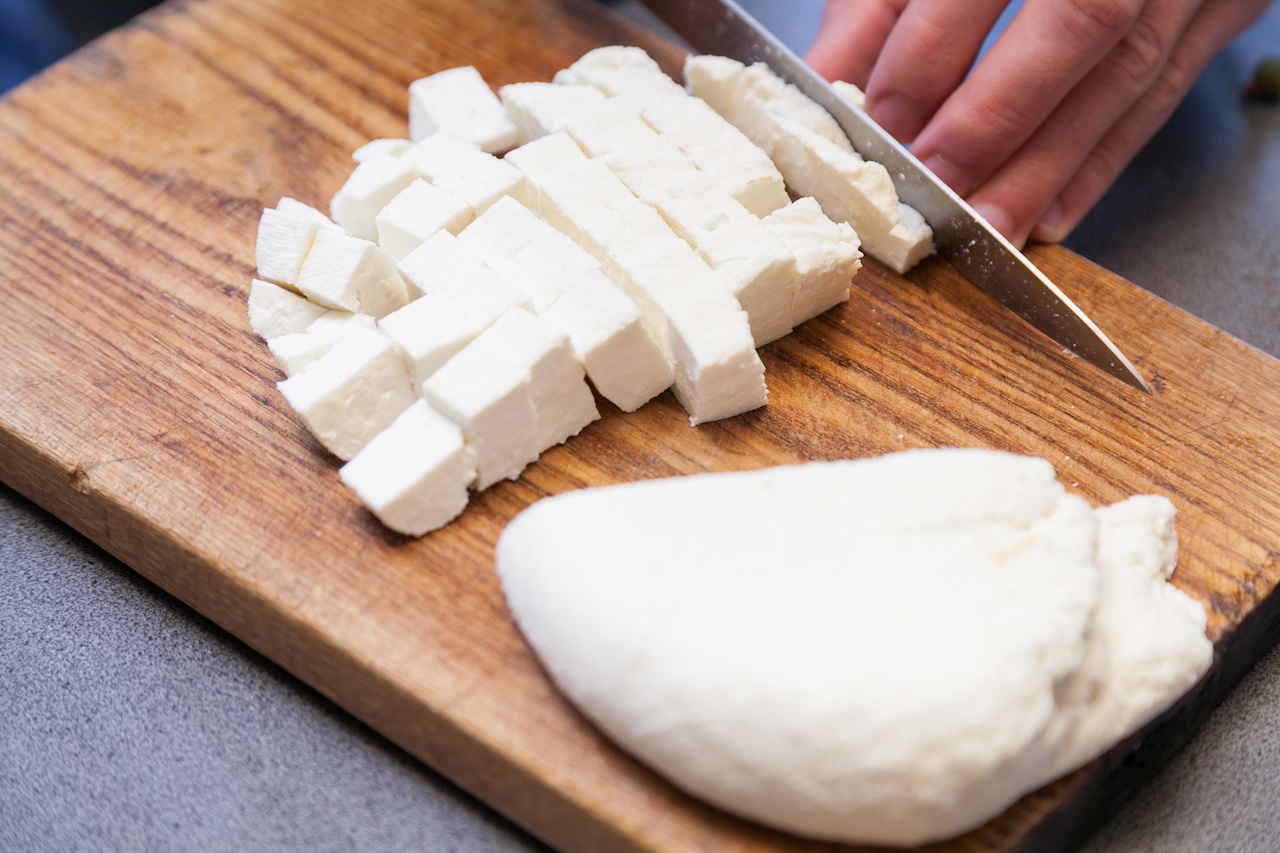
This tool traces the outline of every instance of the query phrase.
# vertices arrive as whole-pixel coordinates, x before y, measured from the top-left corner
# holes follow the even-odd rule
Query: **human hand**
[[[983,41],[1011,0],[827,0],[819,33],[805,59],[823,77],[850,81],[866,89],[868,114],[898,139],[910,143],[914,154],[1017,246],[1029,238],[1056,242],[1066,237],[1167,119],[1209,62],[1232,38],[1260,17],[1272,0],[1028,0],[993,47],[969,74]]]

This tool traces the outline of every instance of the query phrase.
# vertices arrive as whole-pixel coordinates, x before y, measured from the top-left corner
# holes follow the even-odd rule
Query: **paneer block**
[[[473,252],[456,237],[446,231],[440,231],[433,235],[400,262],[399,271],[424,294],[454,294],[466,292],[468,301],[490,305],[496,315],[513,308],[533,308],[525,294],[504,281]]]
[[[497,264],[503,263],[550,228],[524,205],[509,196],[500,200],[479,216],[458,235],[462,243],[491,267],[498,270]]]
[[[462,432],[456,424],[433,410],[425,400],[417,400],[338,471],[342,480],[384,525],[409,536],[420,536],[444,526],[461,514],[469,500],[469,488],[476,476],[474,453],[466,444]]]
[[[526,365],[530,374],[530,392],[536,415],[535,447],[539,453],[565,441],[599,417],[591,391],[586,383],[584,369],[576,357],[568,337],[559,326],[524,310],[516,310],[503,317],[493,328],[500,328],[504,338],[506,356]]]
[[[596,87],[579,84],[560,84],[540,82],[528,82],[507,85],[499,88],[499,96],[509,116],[519,129],[521,145],[550,134],[564,131],[566,121],[577,113],[596,108],[604,102],[607,96]]]
[[[455,354],[461,350],[498,319],[511,307],[490,299],[483,294],[469,288],[426,294],[378,322],[379,330],[396,344],[419,395],[426,381]]]
[[[642,118],[665,138],[674,143],[699,168],[711,176],[740,203],[759,218],[790,203],[783,177],[767,154],[700,98],[687,97],[679,99],[666,99],[643,110]]]
[[[676,366],[674,392],[688,414],[691,425],[730,417],[766,405],[768,393],[764,377],[764,367],[755,350],[744,313],[727,293],[721,291],[701,295],[672,307],[668,314],[671,344]],[[735,312],[743,318],[738,323],[730,319]]]
[[[410,166],[419,175],[431,182],[445,172],[466,164],[478,155],[483,153],[478,145],[446,131],[439,131],[415,143],[407,150],[400,155],[401,160]]]
[[[336,231],[342,230],[319,211],[293,199],[283,198],[276,209],[264,209],[258,227],[255,250],[258,273],[262,279],[294,290],[300,268],[318,230],[323,228]]]
[[[391,341],[374,331],[358,329],[344,336],[327,352],[301,373],[278,383],[278,388],[312,434],[333,454],[343,460],[350,460],[376,435],[384,429],[417,398],[406,370]]]
[[[327,311],[302,331],[268,339],[267,344],[282,372],[288,377],[299,374],[331,349],[343,337],[358,328],[376,330],[376,321],[368,315],[339,311]]]
[[[376,217],[379,246],[398,261],[402,259],[441,229],[456,235],[476,217],[470,204],[451,193],[420,178],[415,180],[397,195]]]
[[[556,72],[554,82],[594,86],[610,96],[620,98],[639,111],[663,99],[683,97],[685,93],[679,84],[666,75],[652,58],[640,48],[627,46],[607,46],[590,51],[566,69]]]
[[[409,294],[404,281],[396,269],[396,261],[373,242],[322,229],[317,234],[299,272],[297,288],[312,301],[325,307],[380,317],[409,302]]]
[[[508,117],[500,101],[474,67],[466,66],[443,71],[415,81],[409,86],[409,138],[416,142],[442,130],[477,144],[485,151],[497,154],[517,145],[518,130]]]
[[[417,177],[415,171],[399,157],[384,152],[373,154],[359,163],[332,200],[330,205],[332,218],[352,236],[371,241],[377,240],[376,216],[394,197]]]
[[[311,323],[329,310],[313,303],[291,291],[266,281],[253,279],[248,302],[248,314],[251,327],[262,339],[272,339],[286,334],[304,331]]]
[[[797,266],[797,289],[790,320],[793,327],[848,299],[851,279],[861,266],[858,236],[847,223],[837,223],[828,218],[814,199],[806,197],[766,217],[763,222],[795,255]]]

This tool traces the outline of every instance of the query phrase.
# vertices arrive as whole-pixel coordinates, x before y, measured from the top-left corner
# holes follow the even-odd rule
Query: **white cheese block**
[[[805,197],[767,216],[762,222],[776,237],[792,251],[796,260],[796,289],[790,312],[790,323],[795,326],[848,299],[851,280],[861,266],[858,236],[847,223],[837,223],[828,218],[814,199]]]
[[[482,213],[495,202],[506,196],[523,197],[523,179],[519,170],[493,155],[480,151],[464,161],[441,171],[431,180],[434,185],[450,192],[467,202],[477,214]]]
[[[898,203],[899,222],[886,234],[870,230],[863,239],[868,253],[899,273],[903,273],[936,251],[933,241],[933,232],[921,213],[905,204]]]
[[[756,472],[695,476],[576,491],[537,502],[505,527],[496,548],[496,567],[514,619],[557,685],[604,732],[679,787],[729,811],[801,836],[859,844],[913,846],[957,835],[985,822],[1037,785],[1068,746],[1081,709],[1072,682],[1089,664],[1093,629],[1115,590],[1104,568],[1112,548],[1087,502],[1064,491],[1048,462],[979,450],[909,451],[871,460],[776,467]],[[1121,695],[1131,683],[1145,718],[1159,711],[1203,673],[1211,658],[1194,602],[1184,601],[1171,619],[1162,605],[1128,629],[1155,671],[1134,681],[1117,671],[1111,688]],[[1129,714],[1106,732],[1109,744],[1130,732]],[[1124,526],[1120,541],[1141,540],[1142,521]],[[1167,530],[1144,553],[1168,549]],[[1147,695],[1148,678],[1170,686]],[[1186,598],[1165,584],[1159,594]]]
[[[455,354],[460,351],[513,306],[491,299],[478,290],[460,289],[424,295],[379,321],[378,329],[396,344],[416,389],[420,395],[426,381]]]
[[[676,233],[694,248],[747,313],[756,347],[761,346],[788,333],[796,269],[794,256],[766,227],[711,177],[697,168],[674,144],[655,134],[640,143],[611,151],[602,159],[638,198],[655,209]]]
[[[341,479],[386,526],[406,535],[421,536],[445,525],[457,517],[466,507],[469,497],[468,489],[476,475],[474,456],[457,425],[433,410],[425,400],[417,400],[339,470]]]
[[[623,46],[607,46],[590,51],[569,67],[556,73],[554,82],[594,86],[610,96],[620,98],[638,110],[665,99],[684,97],[682,87],[670,78],[645,51],[637,47]]]
[[[475,218],[475,212],[470,204],[448,191],[419,178],[415,180],[391,200],[376,217],[379,246],[398,261],[406,256],[437,231],[444,230],[456,235]]]
[[[376,154],[389,154],[395,156],[399,156],[405,153],[413,144],[410,140],[394,138],[382,138],[372,140],[354,151],[351,156],[356,163],[360,163]]]
[[[476,156],[483,153],[478,145],[446,131],[439,131],[416,142],[407,150],[401,154],[400,158],[421,176],[433,181],[447,171],[463,167],[469,162],[473,162]]]
[[[376,322],[368,315],[339,311],[326,311],[305,329],[299,332],[289,333],[269,339],[267,343],[281,370],[288,378],[303,372],[313,363],[330,350],[341,338],[358,328],[372,330],[376,328]]]
[[[498,265],[504,263],[550,228],[524,205],[512,197],[506,197],[495,203],[458,235],[463,245],[474,252],[491,267],[498,271]],[[535,298],[534,307],[538,307]]]
[[[255,258],[260,278],[293,290],[302,263],[318,231],[323,228],[338,231],[342,230],[318,211],[300,202],[285,197],[276,209],[264,209],[258,227],[255,248]]]
[[[252,282],[248,303],[248,312],[251,328],[263,339],[275,338],[286,334],[304,331],[311,323],[329,310],[311,302],[293,292],[274,284],[254,278]]]
[[[400,262],[399,271],[423,294],[453,294],[466,292],[468,301],[491,305],[495,315],[517,307],[531,309],[532,305],[527,295],[503,280],[457,237],[446,231],[440,231],[433,235]]]
[[[805,126],[847,152],[853,153],[852,145],[837,121],[824,109],[793,85],[784,81],[763,62],[757,62],[745,68],[736,84],[738,89],[734,97],[740,101],[745,98],[757,99],[771,115],[778,119],[794,122]]]
[[[524,310],[515,310],[504,316],[494,327],[501,326],[505,341],[505,356],[527,366],[530,374],[530,392],[536,415],[536,429],[534,445],[538,453],[563,442],[599,417],[591,391],[585,380],[584,368],[577,359],[567,335],[559,326]]]
[[[519,129],[521,145],[549,134],[564,131],[566,120],[577,113],[599,106],[606,98],[605,94],[593,86],[573,84],[560,84],[541,82],[527,82],[507,85],[499,88],[499,96],[509,116]]]
[[[500,153],[518,144],[518,130],[508,117],[500,101],[474,67],[466,66],[443,71],[415,81],[409,85],[409,138],[416,142],[442,130],[474,143],[490,153]]]
[[[540,196],[540,182],[556,172],[573,169],[588,161],[588,156],[566,132],[558,132],[540,138],[508,152],[504,159],[519,169],[525,175],[524,190],[524,202],[554,226],[577,240],[579,236],[572,231],[572,223],[554,219],[554,208]]]
[[[332,199],[330,207],[333,220],[353,236],[372,241],[378,239],[375,218],[382,208],[417,177],[414,170],[399,157],[384,152],[372,154],[358,165]]]
[[[350,460],[376,435],[384,429],[417,398],[406,370],[391,341],[374,331],[357,329],[341,337],[333,347],[301,373],[278,383],[279,390],[314,436],[333,454],[343,460]]]
[[[755,215],[761,217],[786,205],[789,201],[782,175],[767,154],[700,98],[687,97],[666,99],[650,106],[643,111],[642,117],[652,127],[682,150],[700,169],[708,173],[736,199]]]
[[[381,317],[409,302],[409,294],[404,281],[396,269],[396,261],[373,242],[322,229],[317,234],[299,272],[297,288],[312,301],[326,307]]]
[[[651,142],[657,139],[657,132],[646,123],[635,109],[622,99],[610,98],[599,105],[569,118],[565,123],[565,130],[590,157],[600,157],[617,150]]]

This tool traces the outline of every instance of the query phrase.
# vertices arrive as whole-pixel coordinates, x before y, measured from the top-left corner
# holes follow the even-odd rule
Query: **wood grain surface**
[[[405,135],[406,84],[436,70],[471,63],[493,84],[545,79],[592,46],[641,43],[674,69],[680,53],[585,2],[573,0],[391,0],[362,4],[299,0],[190,0],[168,4],[85,49],[0,101],[0,478],[551,844],[566,851],[817,851],[849,848],[800,841],[723,814],[680,793],[610,745],[557,695],[509,620],[491,565],[494,540],[509,518],[541,496],[587,485],[947,445],[999,448],[1048,458],[1070,489],[1097,504],[1139,493],[1165,494],[1177,505],[1181,552],[1175,583],[1207,605],[1219,659],[1197,690],[1155,724],[1088,767],[1023,799],[991,824],[936,849],[967,851],[1067,849],[1083,837],[1192,733],[1245,668],[1276,640],[1280,554],[1280,363],[1058,247],[1036,247],[1031,256],[1125,351],[1159,392],[1146,397],[1087,366],[1013,317],[935,258],[903,279],[869,261],[845,304],[762,350],[771,392],[768,408],[693,429],[669,393],[628,416],[604,405],[602,419],[510,481],[478,495],[458,523],[419,541],[390,534],[356,504],[337,478],[337,465],[303,429],[273,386],[282,377],[245,317],[258,215],[285,194],[323,207],[351,169],[349,152],[373,137]]]

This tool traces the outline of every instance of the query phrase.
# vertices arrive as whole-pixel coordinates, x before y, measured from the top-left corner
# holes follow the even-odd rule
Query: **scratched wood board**
[[[771,392],[768,408],[694,429],[668,392],[631,415],[602,404],[602,419],[510,481],[480,493],[457,523],[418,541],[391,534],[356,504],[337,478],[337,462],[307,435],[273,386],[281,377],[245,312],[259,212],[286,194],[323,207],[353,166],[348,153],[371,138],[406,134],[406,84],[436,70],[471,63],[493,84],[545,79],[593,46],[640,43],[674,71],[681,53],[590,3],[573,0],[392,0],[367,5],[294,0],[194,0],[168,4],[76,54],[0,101],[0,478],[539,836],[565,851],[835,851],[848,847],[803,841],[738,820],[685,796],[612,746],[557,695],[508,618],[492,566],[493,545],[505,522],[541,496],[590,485],[946,445],[996,448],[1046,457],[1070,489],[1098,505],[1136,493],[1166,494],[1178,507],[1181,550],[1175,583],[1205,604],[1218,655],[1213,671],[1178,707],[1095,763],[1025,798],[988,825],[935,849],[954,851],[1066,850],[1081,839],[1190,736],[1243,671],[1275,641],[1280,548],[1280,363],[1059,247],[1035,247],[1030,256],[1113,337],[1158,391],[1145,396],[1090,368],[1012,316],[936,258],[902,278],[869,261],[853,283],[851,300],[762,350]]]

